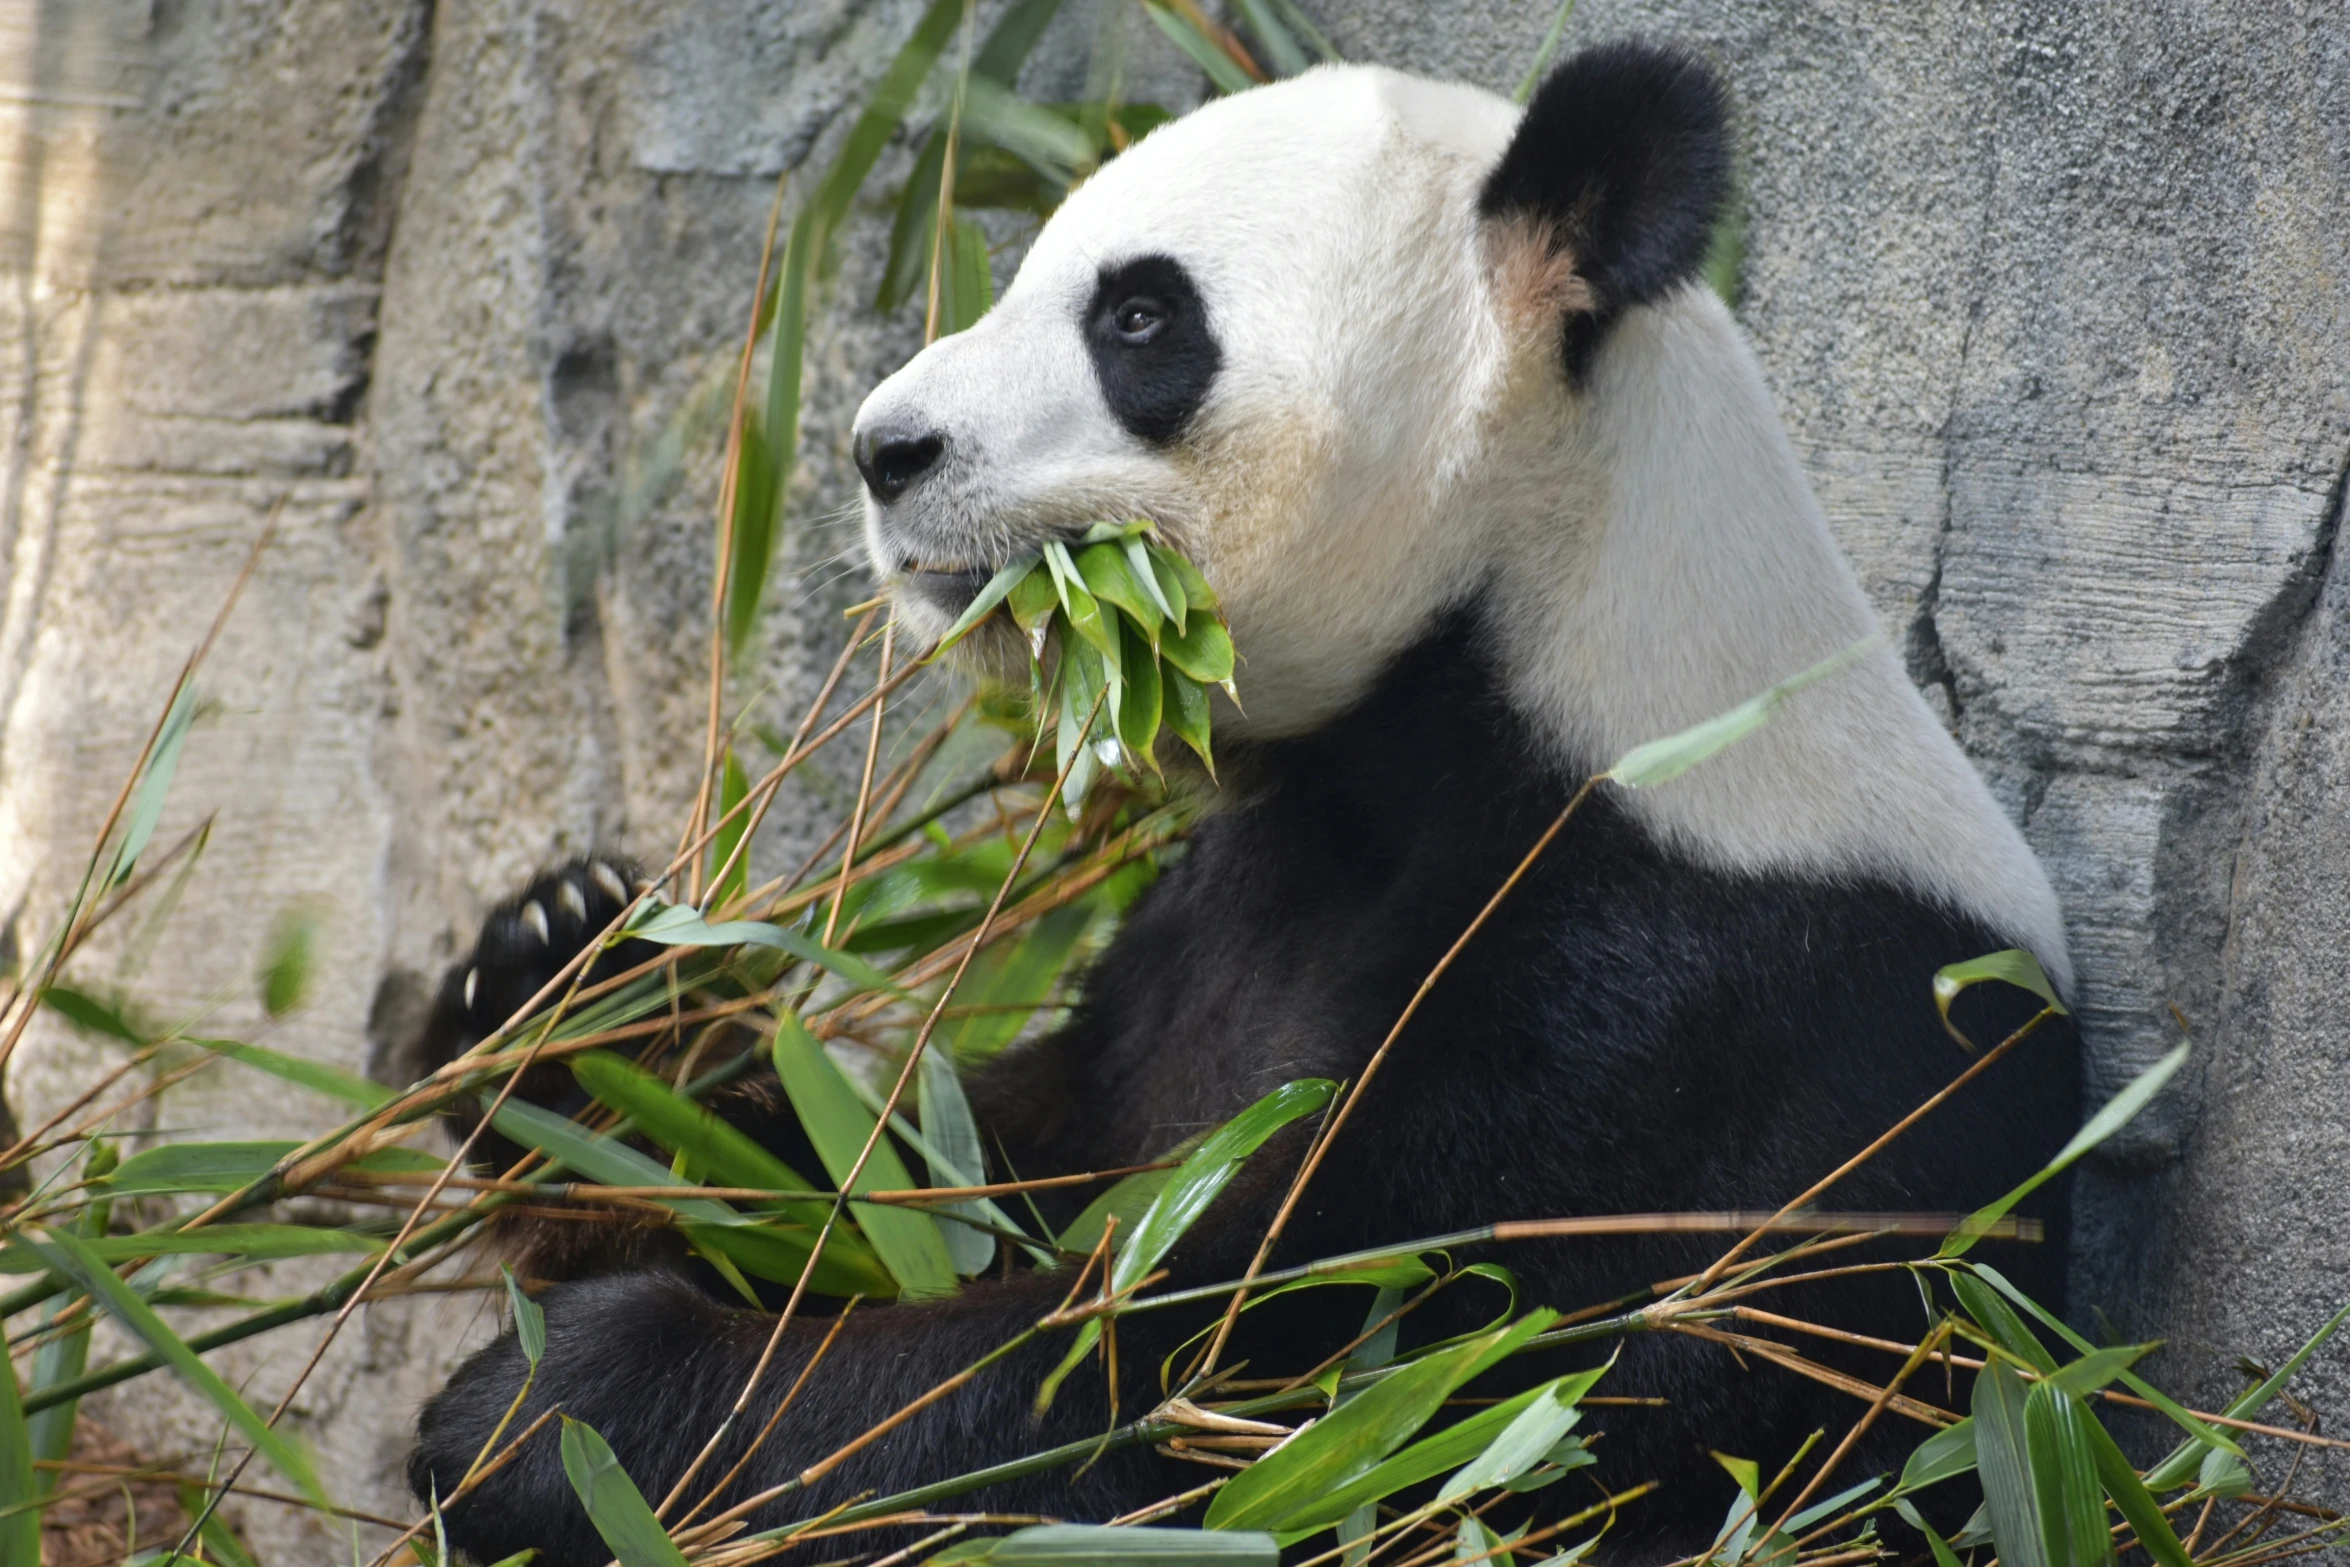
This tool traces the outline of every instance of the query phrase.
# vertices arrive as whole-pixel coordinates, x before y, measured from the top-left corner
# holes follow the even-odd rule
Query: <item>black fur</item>
[[[1112,412],[1123,427],[1146,442],[1161,446],[1175,440],[1199,412],[1223,359],[1202,298],[1185,268],[1170,256],[1148,255],[1103,269],[1085,317],[1086,340],[1099,385]]]
[[[1936,1020],[1928,982],[1937,966],[2010,944],[2008,935],[1885,883],[1723,875],[1666,854],[1602,793],[1594,796],[1432,993],[1331,1152],[1274,1258],[1277,1265],[1516,1217],[1775,1206],[1831,1169],[1968,1065]],[[1399,661],[1356,709],[1315,735],[1226,757],[1243,802],[1204,823],[1188,855],[1148,893],[1089,979],[1082,1013],[1060,1034],[1010,1053],[971,1083],[975,1105],[1021,1177],[1144,1161],[1295,1077],[1354,1078],[1428,970],[1559,810],[1579,775],[1546,760],[1502,697],[1473,620],[1460,617]],[[569,1283],[545,1295],[551,1347],[515,1430],[552,1403],[601,1430],[649,1497],[662,1496],[737,1397],[772,1325],[660,1270]],[[1621,1532],[1681,1548],[1703,1546],[1727,1495],[1706,1446],[1780,1463],[1813,1428],[1854,1418],[1850,1399],[1683,1338],[1631,1339],[1603,1392],[1667,1396],[1669,1410],[1605,1410],[1601,1472],[1618,1485],[1656,1477],[1667,1489]],[[795,1473],[1030,1323],[1060,1295],[1063,1277],[1023,1273],[942,1302],[861,1309],[729,1501]],[[1831,1207],[1965,1210],[2036,1169],[2078,1123],[2073,1039],[2047,1029],[1836,1190]],[[1076,1377],[1040,1425],[1027,1410],[1054,1343],[1002,1364],[757,1522],[801,1516],[862,1491],[893,1492],[1106,1428],[1100,1372]],[[537,1545],[545,1567],[585,1567],[607,1557],[573,1498],[548,1437],[449,1514],[450,1538],[482,1560]],[[1702,1267],[1718,1239],[1648,1237],[1519,1245],[1496,1254],[1523,1281],[1525,1301],[1578,1309]],[[410,1475],[419,1491],[453,1488],[521,1385],[523,1360],[510,1334],[469,1361],[424,1413]],[[1199,1482],[1197,1469],[1123,1451],[1084,1468],[1001,1485],[956,1504],[1100,1519]],[[1241,1272],[1302,1152],[1298,1127],[1263,1150],[1171,1258],[1176,1283],[1212,1282]],[[1252,1320],[1238,1348],[1262,1374],[1305,1369],[1352,1332],[1362,1299],[1309,1291]],[[1915,1285],[1893,1273],[1777,1302],[1782,1309],[1884,1336],[1912,1335],[1923,1322]],[[1130,1416],[1156,1402],[1157,1364],[1200,1320],[1162,1311],[1120,1325],[1121,1407]],[[2050,1188],[2036,1207],[2058,1237],[2045,1247],[1987,1246],[1986,1254],[2044,1300],[2061,1301],[2063,1194]],[[1461,1286],[1407,1323],[1406,1345],[1474,1324],[1500,1308],[1494,1291]],[[2031,1012],[2028,998],[1983,990],[1961,997],[1961,1020],[1980,1041],[1998,1038]],[[749,1428],[764,1420],[827,1324],[797,1325],[766,1377]],[[1919,1433],[1883,1430],[1855,1476]]]
[[[1595,309],[1567,321],[1562,349],[1569,376],[1579,383],[1608,327],[1628,307],[1654,301],[1697,274],[1729,190],[1731,161],[1725,88],[1708,66],[1684,52],[1624,41],[1583,51],[1558,66],[1536,92],[1507,151],[1480,193],[1484,216],[1533,219],[1575,258],[1577,271],[1594,293]]]

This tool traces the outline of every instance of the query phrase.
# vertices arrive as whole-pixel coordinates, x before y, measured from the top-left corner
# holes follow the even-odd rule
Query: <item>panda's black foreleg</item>
[[[649,1272],[582,1280],[546,1293],[547,1350],[505,1441],[550,1409],[596,1428],[648,1499],[657,1506],[728,1416],[769,1341],[775,1317],[729,1308],[675,1275]],[[701,1519],[802,1474],[1030,1327],[1059,1303],[1070,1282],[1066,1272],[972,1284],[945,1301],[869,1306],[852,1314],[781,1420]],[[763,1505],[749,1520],[754,1529],[812,1515],[862,1493],[884,1496],[1097,1435],[1110,1427],[1100,1370],[1080,1371],[1041,1420],[1030,1413],[1038,1383],[1071,1341],[1067,1329],[1040,1337],[853,1454],[813,1484]],[[445,1513],[451,1545],[484,1563],[535,1546],[540,1567],[598,1567],[610,1558],[565,1476],[554,1420],[509,1463]],[[512,1331],[468,1360],[423,1413],[408,1475],[420,1497],[454,1494],[524,1384],[528,1366]],[[1106,1454],[1072,1480],[1072,1466],[989,1487],[942,1506],[1106,1519],[1197,1482],[1194,1473],[1144,1451]],[[741,1460],[834,1324],[822,1320],[792,1324],[739,1422],[666,1520],[673,1526]],[[1138,1316],[1120,1328],[1124,1418],[1153,1400],[1156,1361],[1197,1323],[1157,1324]]]

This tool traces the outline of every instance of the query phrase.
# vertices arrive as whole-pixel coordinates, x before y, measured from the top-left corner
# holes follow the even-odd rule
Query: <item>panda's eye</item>
[[[1118,338],[1126,344],[1137,346],[1149,343],[1165,326],[1169,318],[1169,311],[1162,301],[1152,296],[1135,296],[1118,303],[1111,315],[1111,325]]]

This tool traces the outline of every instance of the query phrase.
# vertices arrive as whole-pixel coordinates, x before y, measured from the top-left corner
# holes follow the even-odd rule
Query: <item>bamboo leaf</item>
[[[91,1243],[64,1229],[48,1231],[45,1239],[26,1233],[20,1238],[41,1253],[53,1271],[73,1281],[192,1388],[206,1397],[271,1465],[321,1507],[332,1505],[306,1461],[174,1333],[91,1248]]]
[[[2091,1567],[2114,1561],[2113,1543],[2107,1528],[2104,1494],[2088,1429],[2095,1424],[2077,1399],[2045,1381],[2032,1388],[2026,1399],[2025,1416],[2030,1445],[2029,1458],[2050,1560],[2066,1567]]]
[[[1949,1274],[1951,1285],[1968,1314],[2009,1354],[2045,1375],[2056,1371],[2056,1362],[2044,1345],[1994,1291],[1979,1280],[1960,1270]]]
[[[862,959],[823,944],[799,929],[756,921],[707,921],[693,906],[685,904],[648,905],[649,911],[627,929],[627,936],[666,945],[700,947],[759,946],[784,951],[846,979],[861,989],[901,993],[890,976]]]
[[[563,1470],[593,1524],[622,1567],[687,1567],[684,1557],[607,1444],[591,1426],[564,1415],[560,1443]]]
[[[260,996],[266,1015],[273,1019],[281,1018],[299,1008],[308,994],[315,953],[317,921],[308,911],[298,908],[284,912],[272,927],[258,976]]]
[[[1627,788],[1649,788],[1677,777],[1766,725],[1793,695],[1839,672],[1880,647],[1882,636],[1872,634],[1725,712],[1665,738],[1644,743],[1625,753],[1603,776]]]
[[[1555,1313],[1539,1309],[1514,1324],[1402,1366],[1234,1477],[1210,1505],[1205,1520],[1210,1528],[1263,1528],[1285,1531],[1328,1526],[1365,1499],[1344,1488],[1369,1474],[1428,1421],[1459,1386],[1510,1355],[1555,1318]]]
[[[2191,1051],[2191,1043],[2184,1043],[2150,1066],[2091,1117],[2046,1166],[2004,1196],[1976,1212],[1950,1234],[1936,1254],[1943,1259],[1956,1258],[1968,1251],[1994,1223],[2030,1194],[2128,1123],[2155,1097],[2185,1063]]]
[[[2093,1454],[2100,1483],[2147,1550],[2164,1567],[2191,1567],[2189,1558],[2162,1509],[2101,1423],[2088,1419],[2084,1435]]]
[[[1265,1533],[1073,1524],[1030,1525],[994,1541],[977,1542],[954,1561],[984,1561],[991,1567],[1089,1567],[1093,1564],[1114,1564],[1118,1567],[1274,1567],[1279,1558],[1275,1540]]]
[[[1964,990],[1980,983],[1997,980],[2029,991],[2043,999],[2049,1009],[2061,1015],[2069,1014],[2035,955],[2021,949],[2009,949],[1944,967],[1933,978],[1933,994],[1940,1014],[1947,1024],[1951,1005]]]
[[[957,643],[983,620],[1035,571],[1040,563],[1039,557],[1021,556],[998,570],[939,641],[931,656],[935,658]]]
[[[675,1092],[666,1081],[607,1051],[589,1051],[572,1058],[571,1070],[584,1089],[601,1102],[629,1117],[643,1132],[671,1151],[685,1155],[692,1169],[713,1185],[765,1189],[779,1194],[814,1194],[817,1204],[828,1202],[810,1182],[747,1134],[702,1105]]]
[[[1261,50],[1263,59],[1278,77],[1294,76],[1307,69],[1312,62],[1268,0],[1237,0],[1240,12]]]
[[[1199,66],[1220,92],[1230,93],[1243,91],[1255,84],[1236,61],[1188,20],[1159,0],[1144,0],[1145,9],[1150,18],[1170,40]]]
[[[2202,1420],[2136,1374],[2125,1370],[2121,1377],[2123,1384],[2189,1433],[2193,1440],[2171,1456],[2192,1455],[2200,1448],[2217,1448],[2241,1456],[2241,1451],[2226,1431]],[[2094,1351],[2094,1346],[2003,1277],[1996,1269],[1984,1263],[1971,1264],[1973,1272],[2084,1356]],[[2181,1470],[2172,1484],[2183,1483],[2192,1468]]]
[[[557,1163],[602,1184],[627,1187],[683,1186],[687,1184],[668,1168],[612,1137],[595,1135],[572,1120],[517,1097],[511,1097],[491,1115],[492,1125],[503,1135],[524,1146],[535,1148]],[[659,1199],[683,1217],[719,1225],[734,1223],[739,1217],[721,1203],[697,1196]],[[493,1096],[483,1095],[485,1111],[493,1102]]]
[[[2232,1419],[2254,1419],[2283,1386],[2350,1318],[2350,1305],[2346,1305],[2317,1330],[2286,1362],[2262,1382],[2230,1403],[2225,1413]],[[2146,1476],[2149,1488],[2160,1491],[2183,1482],[2187,1474],[2195,1472],[2198,1448],[2193,1442],[2182,1445]],[[2208,1466],[2216,1452],[2240,1460],[2240,1453],[2230,1441],[2210,1441],[2200,1461]]]
[[[935,1046],[925,1051],[918,1065],[921,1124],[924,1137],[937,1156],[926,1150],[932,1184],[941,1186],[972,1184],[984,1178],[986,1160],[980,1134],[950,1057]],[[968,1225],[948,1222],[939,1226],[954,1272],[963,1277],[976,1276],[993,1262],[997,1243],[994,1235]],[[945,1209],[982,1222],[991,1222],[983,1204],[964,1200]]]
[[[1972,1418],[1968,1417],[1931,1435],[1913,1451],[1901,1474],[1898,1489],[1904,1492],[1919,1489],[1971,1471],[1976,1467],[1975,1427]]]
[[[1457,1471],[1439,1488],[1437,1500],[1448,1502],[1506,1484],[1539,1463],[1580,1418],[1574,1397],[1562,1396],[1562,1388],[1554,1383],[1529,1403],[1474,1460]]]
[[[1114,606],[1139,628],[1155,647],[1157,629],[1162,619],[1156,592],[1145,588],[1132,570],[1124,547],[1107,541],[1087,546],[1073,557],[1080,578],[1097,600]]]
[[[175,696],[151,750],[133,802],[132,811],[106,884],[115,886],[128,879],[151,838],[172,784],[196,708],[193,684],[183,684]]]
[[[524,1352],[528,1365],[535,1369],[540,1363],[546,1344],[544,1310],[523,1291],[510,1266],[501,1263],[500,1269],[519,1345]]]
[[[42,1004],[66,1019],[77,1028],[134,1045],[142,1045],[148,1042],[148,1036],[126,1018],[120,1010],[84,993],[62,985],[51,984],[41,992]]]
[[[0,1368],[0,1561],[36,1565],[41,1559],[41,1495],[36,1486],[35,1451],[13,1365]]]
[[[1262,1143],[1287,1124],[1324,1106],[1335,1092],[1336,1084],[1326,1079],[1306,1079],[1286,1084],[1266,1095],[1209,1135],[1185,1160],[1152,1201],[1118,1251],[1109,1279],[1113,1291],[1129,1290],[1156,1267]],[[1084,1323],[1068,1353],[1040,1387],[1037,1409],[1048,1408],[1060,1385],[1100,1340],[1101,1324],[1097,1318]]]
[[[747,775],[731,743],[724,748],[717,811],[721,822],[708,851],[708,874],[712,881],[707,897],[708,907],[720,908],[741,897],[748,887],[749,856],[746,852],[738,857],[735,852],[749,828],[750,816],[746,810],[726,819],[745,799],[750,791]],[[716,880],[723,871],[724,881]]]
[[[779,1015],[773,1051],[777,1071],[811,1141],[834,1182],[850,1192],[909,1189],[914,1183],[887,1137],[878,1139],[855,1188],[844,1185],[876,1124],[828,1053],[793,1014]],[[908,1297],[945,1295],[955,1290],[955,1273],[938,1221],[914,1209],[851,1202],[851,1210],[876,1253]]]
[[[2025,1407],[2028,1395],[2020,1378],[2003,1361],[1993,1360],[1975,1380],[1972,1413],[1975,1421],[1978,1462],[1994,1541],[2005,1567],[2074,1567],[2070,1562],[2051,1561],[2041,1511],[2040,1496],[2031,1467]]]
[[[1158,663],[1142,634],[1130,622],[1125,628],[1127,690],[1118,721],[1118,737],[1122,747],[1132,762],[1158,772],[1155,744],[1162,720],[1162,693]]]
[[[1163,634],[1160,644],[1162,658],[1202,685],[1223,684],[1233,678],[1235,661],[1232,640],[1222,622],[1210,613],[1191,617],[1183,632]]]
[[[219,1255],[250,1261],[267,1261],[299,1256],[380,1252],[386,1239],[341,1228],[282,1224],[226,1224],[182,1232],[154,1231],[130,1235],[89,1237],[84,1243],[93,1255],[110,1264],[156,1256],[179,1255]],[[42,1272],[49,1265],[36,1251],[13,1243],[0,1252],[0,1273],[20,1274]]]
[[[1514,91],[1514,100],[1521,105],[1529,101],[1555,55],[1574,10],[1576,0],[1563,0],[1526,73]]]
[[[1161,661],[1163,723],[1198,756],[1213,778],[1214,768],[1211,747],[1211,714],[1209,700],[1204,688],[1169,662]]]
[[[190,1043],[272,1076],[335,1100],[369,1110],[379,1108],[396,1097],[394,1089],[328,1064],[305,1060],[265,1047],[227,1039],[195,1039]]]

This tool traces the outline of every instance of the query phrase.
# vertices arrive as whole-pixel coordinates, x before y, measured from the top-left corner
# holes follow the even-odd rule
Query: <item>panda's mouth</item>
[[[898,576],[903,590],[953,615],[958,615],[969,606],[993,575],[988,568],[970,567],[908,558],[901,561]]]

